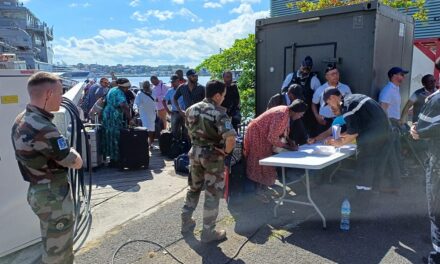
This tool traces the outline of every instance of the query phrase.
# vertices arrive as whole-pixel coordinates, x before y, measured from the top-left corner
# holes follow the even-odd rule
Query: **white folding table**
[[[316,151],[318,146],[322,146],[322,144],[314,144],[310,145],[304,145],[300,146],[298,151],[293,151],[283,152],[266,158],[259,161],[259,165],[268,166],[281,167],[282,171],[282,177],[283,193],[281,197],[276,201],[276,205],[274,209],[274,216],[277,217],[277,210],[279,206],[286,202],[310,206],[314,208],[321,217],[323,224],[323,228],[326,228],[326,219],[318,207],[314,202],[311,197],[309,177],[309,170],[319,170],[349,157],[356,153],[356,145],[348,145],[338,148],[336,153],[330,154],[317,154]],[[287,183],[286,182],[285,168],[293,168],[304,169],[305,173],[304,175],[308,202],[299,201],[285,198],[287,194],[287,185],[297,182],[298,180]]]

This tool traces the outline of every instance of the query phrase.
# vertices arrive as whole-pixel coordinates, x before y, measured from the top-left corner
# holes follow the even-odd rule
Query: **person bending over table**
[[[385,192],[398,192],[399,169],[393,146],[393,137],[391,127],[386,114],[379,104],[371,98],[365,95],[359,94],[354,94],[343,97],[338,89],[326,89],[323,96],[325,103],[329,105],[335,113],[339,110],[342,114],[347,126],[346,134],[337,139],[332,139],[328,140],[327,144],[337,147],[350,143],[356,139],[358,155],[357,170],[360,174],[356,187],[357,190],[363,190],[368,191],[379,187],[380,181],[384,175],[389,175],[389,187],[380,189]],[[375,167],[370,165],[375,163]]]
[[[339,113],[339,115],[333,120],[332,125],[332,126],[323,132],[317,136],[312,138],[309,138],[307,141],[308,144],[313,144],[317,142],[317,141],[321,141],[325,142],[330,139],[332,138],[332,127],[336,125],[341,127],[341,136],[346,135],[346,124],[344,119],[342,115],[340,115],[340,111],[339,109],[335,109],[334,113]]]
[[[302,117],[308,106],[302,100],[296,99],[288,106],[279,106],[269,109],[253,120],[249,123],[244,139],[244,155],[246,159],[246,173],[248,178],[258,183],[257,193],[263,202],[268,202],[268,199],[264,193],[268,186],[272,185],[276,182],[277,174],[274,167],[264,166],[259,166],[259,160],[267,157],[273,154],[272,147],[284,148],[290,150],[297,150],[298,148],[295,142],[287,139],[287,143],[283,143],[282,138],[283,135],[288,135],[289,125],[289,120],[296,120]]]

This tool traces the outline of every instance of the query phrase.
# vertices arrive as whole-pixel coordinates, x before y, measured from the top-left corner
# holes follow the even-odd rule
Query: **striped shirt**
[[[205,97],[205,87],[199,84],[191,91],[190,90],[188,84],[185,84],[178,87],[175,94],[174,95],[174,100],[178,100],[180,96],[182,96],[186,108],[188,108],[194,104],[199,102],[203,100]],[[181,109],[184,110],[186,109]]]

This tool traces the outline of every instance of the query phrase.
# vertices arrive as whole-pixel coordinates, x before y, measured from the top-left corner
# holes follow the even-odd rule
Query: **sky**
[[[90,0],[24,0],[24,4],[41,20],[54,27],[54,40],[52,44],[55,53],[54,62],[63,62],[70,65],[80,63],[110,65],[122,64],[155,66],[159,65],[180,64],[191,66],[196,66],[205,58],[231,46],[235,39],[243,38],[254,31],[256,19],[269,17],[269,0]]]

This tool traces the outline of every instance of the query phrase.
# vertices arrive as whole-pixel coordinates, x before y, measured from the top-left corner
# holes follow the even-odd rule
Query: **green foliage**
[[[362,3],[370,1],[368,0],[320,0],[316,2],[312,2],[309,0],[292,1],[290,0],[285,4],[289,8],[294,8],[295,4],[301,12],[305,12],[318,10],[340,6],[344,6]],[[425,5],[426,0],[380,0],[381,3],[389,6],[395,8],[403,8],[407,11],[411,8],[415,8],[416,11],[413,15],[414,19],[419,20],[427,20],[428,17],[427,12]]]
[[[211,79],[222,79],[222,74],[224,70],[234,70],[241,71],[241,75],[238,81],[238,86],[240,94],[241,104],[241,111],[244,118],[253,118],[255,114],[255,67],[256,63],[255,42],[255,34],[250,34],[246,39],[239,39],[235,41],[232,47],[224,50],[219,54],[213,55],[203,61],[200,65],[196,67],[197,72],[201,69],[207,69],[211,74]]]

